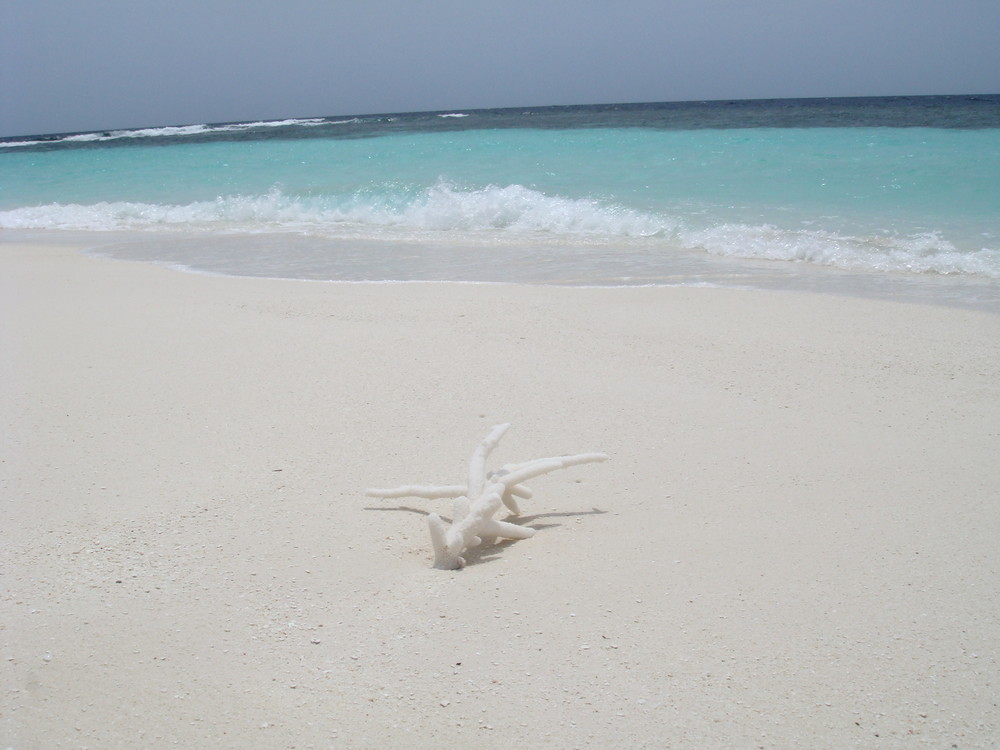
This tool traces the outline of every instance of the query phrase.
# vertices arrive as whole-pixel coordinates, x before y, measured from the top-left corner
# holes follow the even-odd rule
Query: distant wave
[[[412,242],[452,240],[474,244],[501,242],[556,242],[563,245],[643,241],[650,252],[694,251],[732,257],[807,263],[850,270],[944,274],[971,274],[1000,279],[1000,249],[961,251],[937,234],[853,236],[815,230],[789,230],[767,225],[722,224],[695,230],[674,217],[646,213],[596,200],[551,196],[518,184],[464,190],[444,181],[417,193],[368,191],[346,196],[293,196],[276,189],[262,195],[225,197],[182,205],[112,202],[89,205],[53,204],[0,211],[0,229],[58,229],[100,231],[165,229],[226,234],[249,233],[294,233],[322,237],[398,239]]]
[[[470,116],[465,113],[448,113],[446,114],[438,114],[438,117],[445,118],[464,118]]]
[[[61,139],[37,140],[14,140],[0,141],[0,148],[8,148],[27,147],[60,142]]]
[[[278,127],[330,125],[357,122],[356,118],[331,122],[322,118],[309,118],[307,119],[289,119],[270,121],[260,121],[219,125],[197,124],[193,125],[99,131],[75,134],[52,138],[26,140],[0,141],[0,147],[10,148],[67,143],[104,142],[125,139],[176,137],[214,133],[228,133]]]

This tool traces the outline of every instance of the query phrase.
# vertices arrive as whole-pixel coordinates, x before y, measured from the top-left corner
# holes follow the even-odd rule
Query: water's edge
[[[531,264],[513,262],[509,259],[497,258],[488,266],[473,262],[459,269],[449,264],[449,273],[435,273],[434,262],[414,265],[421,273],[394,273],[390,265],[400,248],[394,245],[382,246],[384,267],[369,265],[368,272],[293,276],[286,273],[250,274],[211,264],[211,254],[203,250],[220,238],[162,232],[151,233],[91,232],[56,230],[5,230],[0,233],[0,244],[66,245],[91,256],[123,261],[151,263],[183,272],[234,278],[327,283],[424,283],[499,284],[588,288],[694,287],[810,293],[928,305],[1000,314],[1000,283],[990,279],[876,272],[854,272],[783,261],[754,261],[706,256],[673,273],[635,275],[576,278],[565,273],[546,276],[544,258],[534,265],[535,273],[531,274]],[[350,257],[352,249],[370,265],[373,257],[371,244],[353,248],[346,241],[341,249]],[[181,249],[198,248],[194,261],[183,252],[172,258],[163,250],[172,246]],[[229,242],[253,244],[251,237],[228,237]],[[151,251],[143,258],[142,248],[155,241]],[[426,246],[405,249],[427,252]],[[285,235],[278,238],[285,242],[295,239]]]

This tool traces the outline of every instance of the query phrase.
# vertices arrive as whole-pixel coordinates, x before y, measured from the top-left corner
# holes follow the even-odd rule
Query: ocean
[[[0,231],[13,239],[71,236],[102,256],[161,263],[201,273],[327,281],[448,281],[610,286],[669,285],[788,289],[876,296],[1000,311],[1000,95],[974,96],[729,101],[548,107],[331,117],[81,133],[0,140]]]

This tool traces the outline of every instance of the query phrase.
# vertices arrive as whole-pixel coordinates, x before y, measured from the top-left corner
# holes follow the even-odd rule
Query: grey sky
[[[1000,93],[1000,2],[994,0],[497,0],[93,0],[0,0],[0,136],[181,124],[349,114],[531,105],[708,99],[915,94]]]

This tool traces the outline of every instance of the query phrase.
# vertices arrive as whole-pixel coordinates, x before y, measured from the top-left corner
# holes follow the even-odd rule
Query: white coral
[[[493,519],[502,504],[515,516],[520,512],[516,498],[529,499],[533,493],[521,483],[527,480],[555,470],[581,464],[605,461],[609,456],[600,452],[538,459],[518,464],[506,465],[495,472],[486,472],[486,461],[510,425],[503,424],[495,426],[470,457],[468,484],[444,486],[407,485],[391,489],[368,489],[365,495],[382,498],[394,498],[412,496],[433,499],[446,497],[454,498],[452,522],[450,526],[436,513],[429,514],[428,521],[435,557],[434,568],[459,569],[466,564],[462,554],[466,549],[496,538],[523,539],[534,535],[535,529]]]

